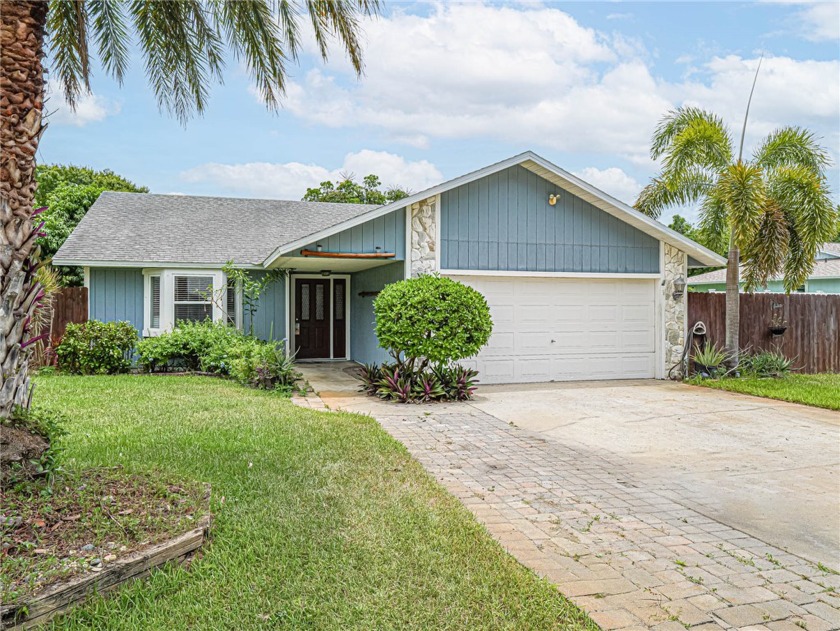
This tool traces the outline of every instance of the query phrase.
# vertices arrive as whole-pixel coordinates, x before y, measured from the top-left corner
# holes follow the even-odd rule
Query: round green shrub
[[[480,292],[457,281],[435,275],[426,275],[387,285],[375,299],[376,333],[380,346],[386,349],[398,360],[410,362],[417,358],[436,364],[445,364],[475,355],[487,342],[492,331],[492,321],[486,300]]]

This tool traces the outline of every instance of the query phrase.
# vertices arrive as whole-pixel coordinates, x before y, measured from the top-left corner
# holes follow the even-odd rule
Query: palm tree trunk
[[[33,213],[35,157],[43,128],[42,115],[44,98],[43,47],[48,6],[46,1],[3,0],[0,5],[0,131],[2,154],[0,158],[0,286],[0,418],[8,418],[15,404],[26,404],[29,393],[29,359],[36,340],[30,326],[33,314],[42,299],[42,292],[34,277],[39,250],[35,242],[41,226],[33,226]]]
[[[736,368],[739,362],[739,338],[740,316],[740,300],[739,277],[740,254],[739,249],[735,244],[734,237],[730,235],[726,277],[726,308],[725,349],[728,356],[727,363],[730,368]]]

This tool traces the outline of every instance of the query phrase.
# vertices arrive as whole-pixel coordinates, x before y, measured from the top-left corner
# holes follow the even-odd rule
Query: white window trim
[[[174,328],[174,277],[179,276],[211,276],[213,280],[212,291],[221,293],[226,290],[226,276],[222,270],[177,268],[164,269],[158,268],[142,269],[144,280],[144,319],[143,336],[155,336]],[[161,299],[159,328],[151,328],[151,280],[153,276],[160,276],[160,289]],[[224,322],[224,309],[214,303],[212,310],[213,322]]]

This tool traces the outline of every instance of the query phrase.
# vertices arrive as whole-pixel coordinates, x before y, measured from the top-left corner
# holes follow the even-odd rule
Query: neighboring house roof
[[[809,275],[808,279],[827,278],[840,278],[840,258],[816,260],[813,272]],[[724,268],[688,278],[688,282],[689,286],[694,285],[717,284],[726,283],[726,269]],[[777,275],[768,280],[780,281],[783,280],[783,275]]]
[[[828,242],[819,248],[819,252],[823,255],[825,255],[821,258],[840,258],[840,243]]]
[[[236,265],[257,267],[280,245],[293,242],[378,207],[371,205],[131,193],[103,192],[56,254],[52,262],[58,265],[84,265],[92,262],[98,265],[126,266],[131,265],[150,266],[161,263],[185,266],[220,265],[232,260]]]
[[[427,189],[387,205],[382,206],[301,240],[277,248],[263,263],[267,267],[279,257],[314,240],[322,239],[335,232],[341,231],[377,217],[514,166],[519,165],[550,181],[559,187],[573,194],[657,239],[674,246],[685,252],[701,265],[708,266],[724,265],[726,260],[721,256],[631,207],[530,151],[526,151],[510,158]]]

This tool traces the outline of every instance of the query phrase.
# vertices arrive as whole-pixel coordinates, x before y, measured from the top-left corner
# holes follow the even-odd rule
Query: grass
[[[71,418],[66,445],[67,467],[124,466],[129,472],[150,470],[212,483],[215,519],[211,543],[188,571],[178,567],[156,572],[149,579],[126,586],[111,598],[98,598],[55,624],[62,629],[540,629],[598,629],[585,615],[562,597],[554,587],[520,565],[497,544],[458,501],[448,494],[372,419],[356,415],[321,413],[296,407],[276,394],[242,388],[220,379],[196,377],[124,376],[116,377],[40,377],[35,394],[41,403],[61,407]]]
[[[767,378],[749,377],[714,379],[694,379],[691,383],[707,387],[792,402],[835,410],[840,410],[840,374],[791,374],[780,378]]]

